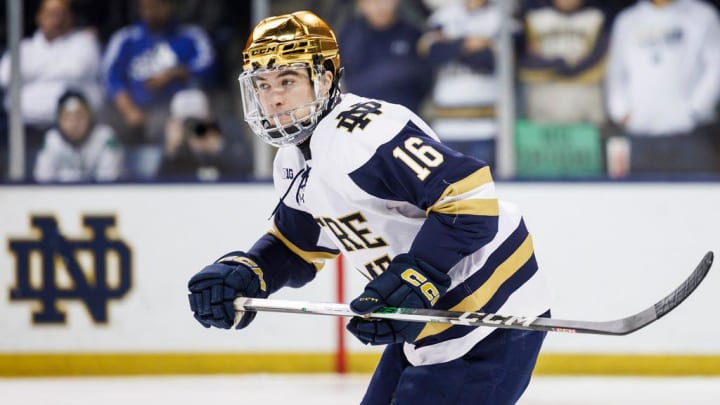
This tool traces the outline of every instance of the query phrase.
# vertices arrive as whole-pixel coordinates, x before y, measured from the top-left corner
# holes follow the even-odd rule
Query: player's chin
[[[282,137],[286,134],[293,134],[300,130],[302,126],[306,126],[310,124],[310,116],[309,112],[306,114],[300,114],[296,109],[291,113],[280,113],[267,118],[263,123],[265,130],[269,131],[270,136],[277,138]]]

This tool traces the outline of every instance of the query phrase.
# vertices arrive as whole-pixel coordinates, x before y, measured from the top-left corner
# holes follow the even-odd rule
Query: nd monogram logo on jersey
[[[380,110],[381,104],[375,101],[368,101],[368,102],[352,104],[351,109],[339,113],[337,117],[338,123],[337,128],[344,128],[351,133],[358,127],[362,130],[372,120],[366,116],[370,114],[380,115],[383,112]]]
[[[91,235],[85,239],[73,239],[65,237],[59,230],[56,218],[49,216],[32,216],[30,225],[39,231],[39,238],[31,239],[9,239],[9,248],[16,258],[16,286],[10,290],[10,299],[14,301],[31,300],[39,301],[40,305],[39,309],[33,313],[33,323],[65,323],[67,314],[58,307],[58,302],[64,300],[82,300],[95,323],[104,323],[108,321],[108,300],[121,298],[129,291],[131,284],[131,252],[129,246],[121,240],[108,237],[108,231],[115,226],[115,218],[110,216],[85,216],[82,223]]]

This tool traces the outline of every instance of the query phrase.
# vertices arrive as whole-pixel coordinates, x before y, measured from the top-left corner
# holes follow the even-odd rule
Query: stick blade
[[[711,268],[714,258],[714,252],[708,251],[693,272],[683,283],[667,296],[655,304],[656,319],[658,319],[665,315],[676,307],[686,299],[699,285],[703,280]]]

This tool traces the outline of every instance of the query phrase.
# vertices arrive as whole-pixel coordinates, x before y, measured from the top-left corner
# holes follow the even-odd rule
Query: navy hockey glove
[[[364,292],[350,303],[350,307],[354,312],[362,315],[373,312],[385,306],[417,308],[430,308],[445,294],[451,283],[450,277],[424,261],[407,254],[401,254],[394,258],[387,270],[366,285]],[[424,323],[389,320],[373,320],[353,317],[346,328],[361,341],[366,344],[378,345],[405,342],[413,342],[424,327]]]
[[[233,326],[236,316],[233,301],[237,296],[242,296],[256,298],[266,298],[268,294],[262,271],[258,265],[243,252],[233,252],[224,256],[214,263],[205,267],[191,278],[188,284],[190,306],[195,318],[206,328],[214,326],[218,328],[229,329]],[[254,318],[257,312],[252,311],[243,313],[235,329],[245,328]]]

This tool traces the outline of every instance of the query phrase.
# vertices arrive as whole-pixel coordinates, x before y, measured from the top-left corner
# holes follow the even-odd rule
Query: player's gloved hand
[[[355,312],[362,315],[375,311],[385,306],[419,308],[430,308],[445,294],[451,283],[450,277],[446,274],[424,261],[408,254],[401,254],[394,258],[387,270],[366,285],[364,292],[350,303],[350,308]],[[414,341],[425,325],[424,323],[389,320],[372,320],[359,317],[353,317],[347,326],[348,330],[356,336],[362,343],[377,345]]]
[[[231,252],[221,258],[216,262],[205,267],[191,278],[188,284],[190,306],[195,318],[205,327],[214,326],[218,328],[229,329],[233,326],[237,315],[232,301],[238,296],[257,298],[266,298],[268,294],[262,271],[256,263],[243,252]],[[236,329],[244,328],[255,318],[256,311],[243,312]]]

